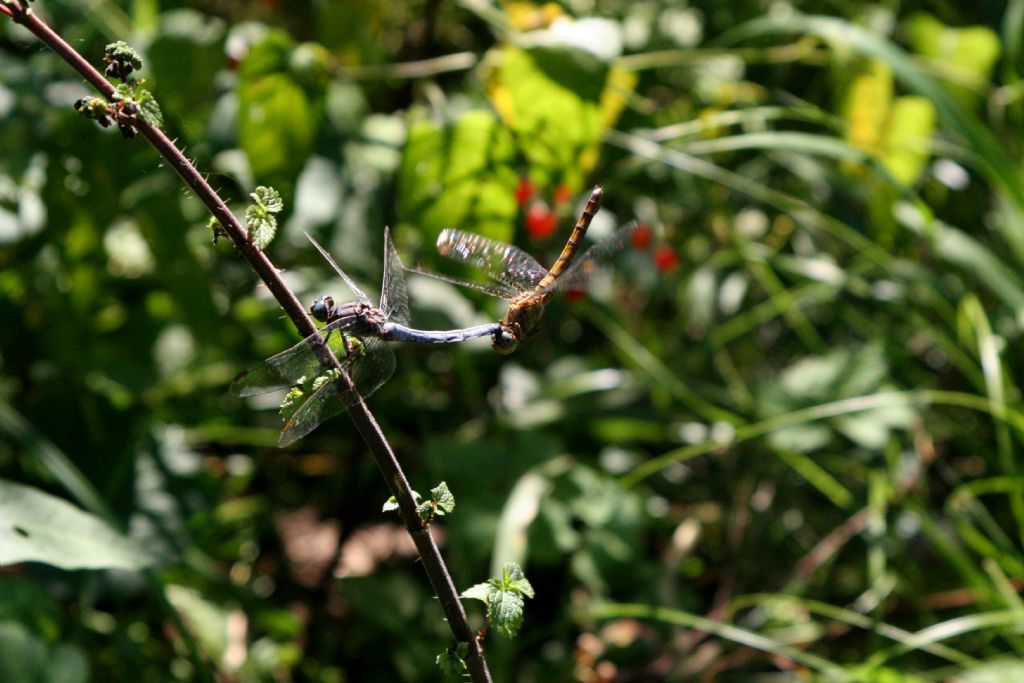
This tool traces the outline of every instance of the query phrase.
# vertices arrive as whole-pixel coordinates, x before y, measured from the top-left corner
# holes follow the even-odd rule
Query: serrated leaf
[[[466,590],[461,593],[461,597],[479,600],[485,603],[488,603],[488,596],[493,587],[490,583],[486,582],[477,584]]]
[[[138,117],[146,124],[155,127],[162,127],[164,122],[161,109],[155,98],[147,91],[143,91],[142,95],[138,98],[137,102],[139,109]]]
[[[421,503],[417,506],[417,514],[421,520],[428,522],[434,518],[436,514],[436,508],[432,500],[428,500]]]
[[[438,486],[431,490],[431,497],[437,508],[437,512],[442,515],[453,511],[455,506],[455,498],[448,488],[446,482],[441,482]]]
[[[106,568],[137,570],[155,564],[156,558],[138,543],[113,529],[100,519],[75,507],[66,501],[31,487],[0,480],[0,566],[29,561],[41,562],[65,569]]]
[[[524,600],[522,595],[517,591],[511,591],[493,590],[489,597],[488,604],[488,614],[489,622],[507,637],[511,638],[515,636],[523,620],[523,610]]]
[[[257,222],[255,226],[251,231],[251,238],[254,245],[261,250],[265,249],[273,239],[276,233],[277,225],[277,221],[275,217],[271,216],[267,216]]]
[[[250,195],[264,210],[270,213],[279,213],[283,208],[284,204],[280,194],[274,187],[260,185],[256,187],[255,191]]]

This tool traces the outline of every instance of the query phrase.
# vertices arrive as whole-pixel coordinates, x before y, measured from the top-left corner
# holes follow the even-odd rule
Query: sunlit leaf
[[[635,74],[619,71],[590,52],[565,46],[523,48],[505,45],[489,54],[488,92],[493,105],[506,125],[515,132],[518,145],[529,162],[531,178],[542,187],[564,184],[574,193],[582,186],[585,176],[596,164],[598,147],[606,131],[617,119],[636,81]]]
[[[75,507],[63,500],[28,486],[0,480],[0,566],[31,561],[46,563],[63,569],[110,568],[137,570],[153,564],[157,559],[136,542],[120,534],[98,518]]]
[[[491,113],[484,111],[469,111],[447,126],[421,119],[411,124],[399,171],[400,213],[403,223],[415,225],[423,234],[424,240],[432,244],[441,230],[447,227],[463,228],[502,241],[510,241],[513,234],[513,222],[516,215],[515,189],[518,181],[512,137]]]

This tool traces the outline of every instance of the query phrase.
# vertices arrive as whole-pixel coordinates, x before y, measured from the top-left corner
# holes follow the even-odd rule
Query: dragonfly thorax
[[[338,305],[330,295],[314,299],[310,307],[310,312],[313,317],[331,327],[342,329],[351,334],[381,336],[386,319],[379,309],[366,302],[348,302]]]
[[[492,348],[501,353],[510,353],[514,351],[519,343],[531,336],[538,326],[544,310],[544,297],[537,295],[533,292],[526,292],[514,298],[510,303],[500,323],[501,331],[492,338]]]

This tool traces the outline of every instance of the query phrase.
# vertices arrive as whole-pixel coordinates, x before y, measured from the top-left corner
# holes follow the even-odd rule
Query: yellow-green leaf
[[[884,136],[882,162],[891,175],[905,185],[912,185],[920,176],[930,156],[930,141],[935,128],[936,114],[932,103],[921,96],[906,96],[895,99]]]

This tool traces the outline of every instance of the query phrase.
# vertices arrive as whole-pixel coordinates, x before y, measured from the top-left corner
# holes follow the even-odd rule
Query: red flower
[[[557,206],[567,203],[571,198],[571,193],[569,187],[563,183],[558,186],[555,191],[553,197],[553,203]]]
[[[669,245],[659,245],[655,250],[653,257],[654,265],[660,272],[665,273],[672,271],[679,267],[680,263],[680,258],[676,251]]]
[[[534,201],[531,205],[526,215],[526,228],[529,235],[535,239],[545,239],[553,234],[557,228],[557,217],[544,202],[538,201]]]
[[[533,196],[535,189],[526,176],[520,177],[520,179],[515,192],[515,197],[517,205],[522,206]]]
[[[635,250],[642,251],[648,249],[653,239],[653,231],[646,223],[639,223],[632,233],[632,245]]]

